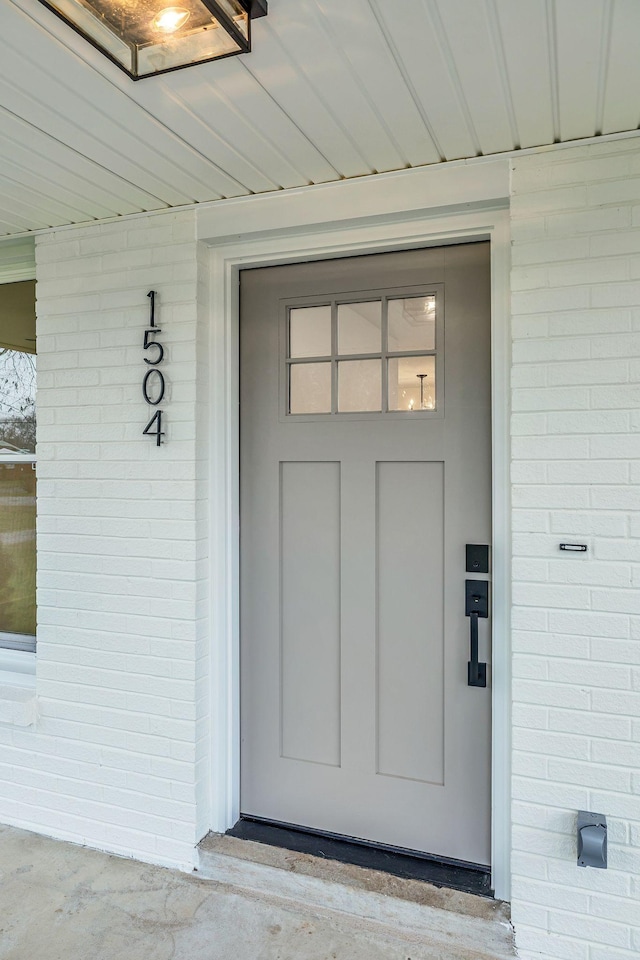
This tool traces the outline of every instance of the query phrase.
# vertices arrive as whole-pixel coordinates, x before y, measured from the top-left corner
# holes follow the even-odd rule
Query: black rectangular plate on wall
[[[490,898],[493,894],[489,867],[443,858],[437,858],[417,852],[344,837],[333,834],[313,831],[302,827],[242,815],[237,823],[227,831],[227,835],[357,866],[381,871],[404,878],[425,881],[436,886],[449,888]]]

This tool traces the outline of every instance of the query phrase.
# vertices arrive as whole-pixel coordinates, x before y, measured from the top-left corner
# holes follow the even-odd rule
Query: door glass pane
[[[368,354],[381,352],[381,300],[368,302],[343,304],[338,305],[338,354]]]
[[[33,637],[36,632],[36,543],[35,536],[36,514],[36,478],[31,462],[23,463],[0,462],[0,639],[3,634],[19,634]]]
[[[291,358],[316,357],[331,356],[331,307],[327,305],[310,307],[292,308],[289,313],[289,342]]]
[[[356,412],[381,411],[381,360],[355,360],[353,361],[343,361],[338,364],[338,412]]]
[[[399,352],[413,350],[435,350],[435,294],[427,296],[389,300],[388,305],[388,348],[390,352]]]
[[[388,360],[388,376],[389,410],[436,410],[435,356],[419,357],[392,358]]]
[[[325,413],[331,413],[331,362],[317,363],[291,364],[290,369],[290,401],[289,410],[290,414]]]

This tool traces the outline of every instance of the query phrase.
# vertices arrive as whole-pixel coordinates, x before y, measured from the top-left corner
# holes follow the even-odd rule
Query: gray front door
[[[490,668],[486,688],[468,686],[469,622],[465,609],[465,543],[489,544],[491,526],[490,325],[489,245],[485,242],[242,271],[241,281],[241,813],[486,865],[490,856]],[[480,620],[480,660],[490,661],[489,620]]]

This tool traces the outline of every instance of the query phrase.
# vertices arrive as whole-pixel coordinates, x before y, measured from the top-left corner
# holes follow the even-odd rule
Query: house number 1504
[[[151,290],[148,294],[150,301],[150,311],[149,326],[144,330],[143,350],[149,352],[144,361],[149,367],[143,379],[142,390],[145,401],[151,406],[157,407],[163,400],[166,386],[164,376],[159,367],[164,358],[164,347],[155,337],[163,331],[155,324],[155,292]],[[143,431],[144,435],[155,436],[157,446],[161,445],[165,433],[163,429],[163,411],[159,409],[155,411]]]

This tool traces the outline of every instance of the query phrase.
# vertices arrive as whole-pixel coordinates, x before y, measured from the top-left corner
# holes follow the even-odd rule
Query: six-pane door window
[[[436,386],[436,313],[437,296],[434,292],[420,295],[386,297],[370,300],[294,306],[289,308],[286,364],[287,372],[287,414],[340,414],[398,412],[435,412],[438,406]]]

